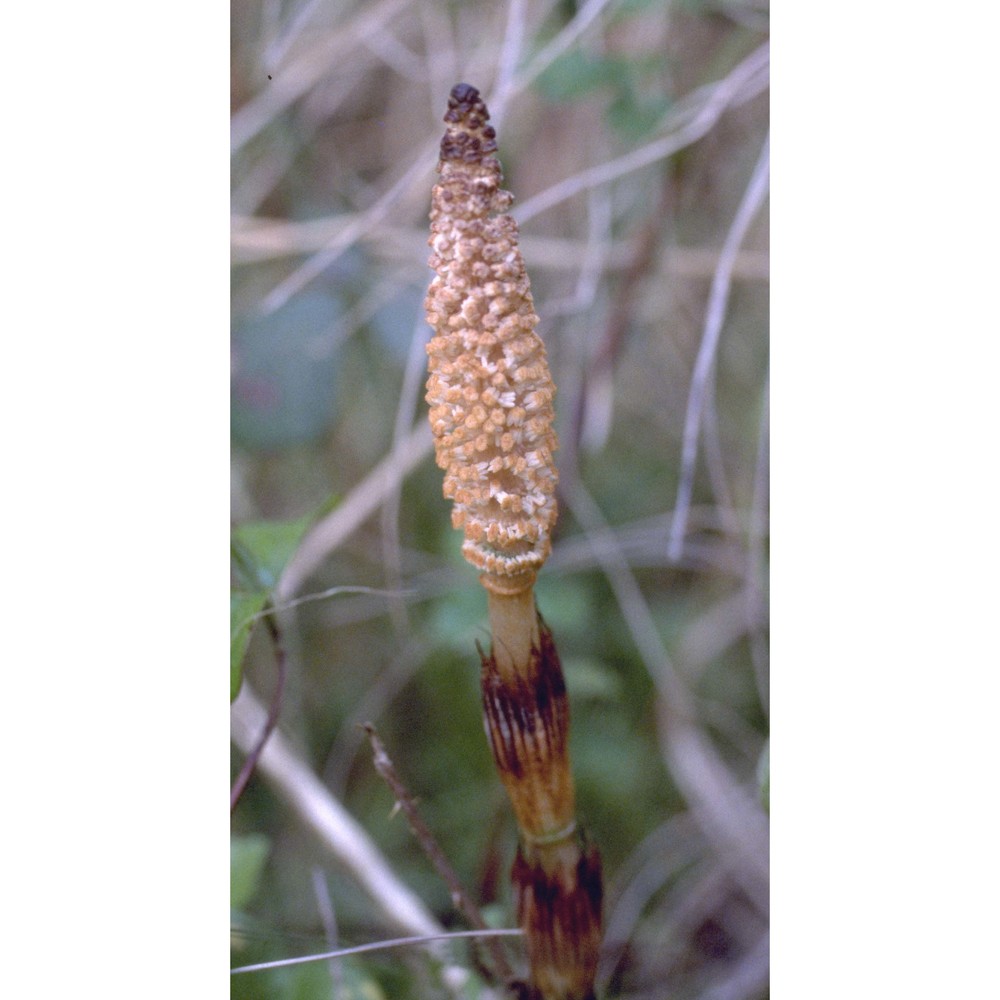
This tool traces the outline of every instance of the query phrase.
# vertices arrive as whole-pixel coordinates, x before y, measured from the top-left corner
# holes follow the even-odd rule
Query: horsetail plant
[[[519,829],[519,844],[511,874],[519,922],[526,935],[531,981],[521,991],[533,1000],[591,1000],[601,937],[602,876],[599,853],[576,825],[574,788],[568,753],[569,712],[565,684],[553,636],[536,609],[533,583],[551,548],[551,533],[557,514],[552,381],[513,218],[506,213],[514,199],[505,189],[488,110],[475,87],[458,83],[450,93],[431,208],[430,265],[436,272],[424,304],[434,335],[427,346],[430,376],[426,387],[437,462],[445,470],[444,495],[453,501],[452,525],[464,530],[463,556],[477,568],[487,594],[492,643],[488,656],[480,650],[485,725],[497,769],[511,801]]]

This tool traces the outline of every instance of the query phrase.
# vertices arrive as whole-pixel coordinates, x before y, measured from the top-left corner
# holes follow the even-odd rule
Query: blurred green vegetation
[[[555,633],[571,696],[573,761],[581,819],[601,848],[605,866],[607,946],[599,984],[607,997],[693,997],[744,972],[744,1000],[767,996],[766,972],[753,978],[766,914],[694,811],[669,753],[661,678],[644,657],[603,553],[610,543],[630,572],[659,640],[691,697],[696,727],[740,788],[769,795],[766,624],[766,467],[761,448],[768,362],[767,210],[752,225],[736,261],[700,447],[684,557],[671,563],[667,543],[678,483],[686,403],[716,260],[767,134],[767,91],[761,88],[726,109],[702,136],[676,153],[574,194],[522,224],[522,244],[556,383],[562,497],[553,557],[538,582],[538,606]],[[233,572],[231,689],[245,682],[265,701],[275,687],[274,650],[256,620],[308,526],[353,497],[358,485],[427,412],[423,403],[427,208],[447,91],[462,78],[491,95],[512,5],[396,2],[271,4],[251,0],[233,7]],[[371,718],[428,823],[471,894],[500,926],[514,926],[507,879],[516,831],[482,731],[476,641],[487,644],[485,596],[460,552],[438,470],[428,454],[380,507],[328,554],[300,594],[354,586],[379,591],[308,601],[283,617],[289,658],[281,728],[444,926],[466,927],[373,767],[358,723]],[[589,4],[527,2],[512,91],[499,126],[499,154],[517,205],[558,183],[653,142],[688,119],[670,117],[702,99],[768,39],[765,3],[607,3],[580,33],[574,29]],[[391,937],[355,883],[326,854],[265,781],[253,779],[233,815],[233,966],[327,950],[313,874],[322,871],[344,945]],[[343,960],[334,976],[327,962],[233,977],[234,998],[422,998],[442,995],[436,968],[408,948]],[[452,952],[471,972],[471,997],[482,984],[462,944]],[[567,43],[546,65],[535,63],[561,39]],[[586,497],[601,514],[600,531],[587,517]]]

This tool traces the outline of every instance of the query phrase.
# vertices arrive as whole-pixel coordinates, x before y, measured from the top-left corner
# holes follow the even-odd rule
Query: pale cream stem
[[[526,590],[513,594],[502,594],[488,589],[488,611],[493,640],[492,653],[502,677],[513,673],[523,673],[531,661],[532,647],[537,651],[540,645],[540,640],[533,588],[529,586]]]

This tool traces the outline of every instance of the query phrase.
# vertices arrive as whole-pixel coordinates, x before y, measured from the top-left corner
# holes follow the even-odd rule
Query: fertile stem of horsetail
[[[427,396],[438,464],[445,470],[444,495],[454,501],[452,522],[466,534],[462,554],[481,571],[480,580],[487,592],[492,640],[490,655],[481,655],[484,716],[495,763],[512,803],[521,836],[512,874],[520,925],[525,929],[530,966],[529,995],[542,1000],[585,1000],[591,998],[600,942],[602,881],[599,854],[576,827],[573,781],[568,756],[568,701],[553,636],[537,612],[532,588],[551,547],[551,532],[556,517],[553,412],[554,390],[518,240],[517,224],[507,213],[513,197],[501,187],[502,173],[487,109],[476,88],[458,83],[450,93],[431,212],[430,265],[436,272],[424,306],[435,334],[428,345],[430,375]]]

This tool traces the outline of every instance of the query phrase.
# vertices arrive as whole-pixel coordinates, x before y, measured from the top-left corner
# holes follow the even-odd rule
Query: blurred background
[[[363,828],[397,875],[443,928],[467,928],[377,773],[360,722],[373,722],[433,834],[491,925],[514,927],[507,878],[515,843],[514,821],[490,757],[480,718],[478,642],[488,643],[485,596],[464,560],[432,456],[424,398],[429,200],[448,91],[459,80],[480,88],[491,112],[556,387],[560,512],[553,552],[537,584],[538,606],[555,633],[569,687],[579,814],[604,855],[606,937],[598,984],[602,997],[757,1000],[768,996],[768,643],[767,639],[768,491],[768,9],[765,0],[573,2],[235,0],[232,9],[232,464],[234,688],[266,708],[280,680],[273,636],[252,617],[268,598],[278,605],[283,679],[280,730],[287,743]],[[273,781],[253,777],[233,813],[233,965],[241,965],[398,936]],[[444,995],[438,965],[408,949],[233,977],[233,997],[432,997]],[[495,995],[467,946],[455,944],[448,953],[468,974],[462,996]],[[517,940],[505,947],[516,966],[524,957]],[[235,746],[233,779],[246,756]]]

